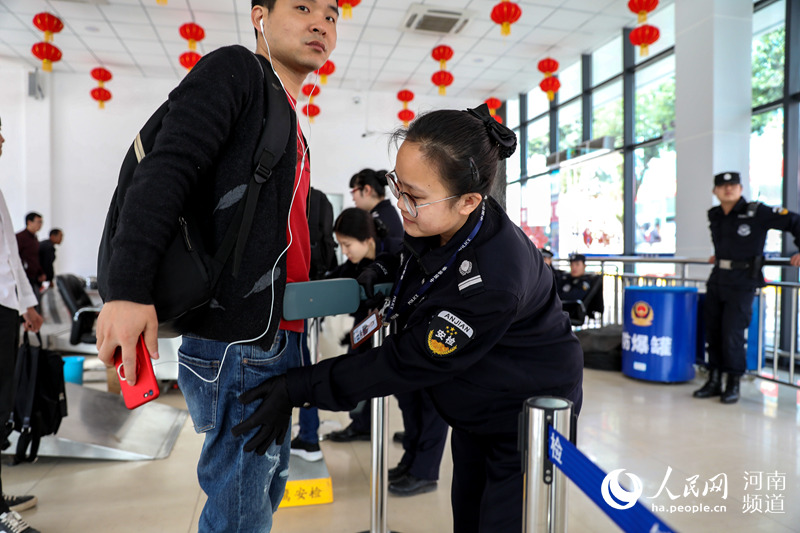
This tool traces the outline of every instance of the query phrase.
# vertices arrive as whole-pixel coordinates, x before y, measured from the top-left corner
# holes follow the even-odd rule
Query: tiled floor
[[[623,469],[640,477],[645,487],[641,501],[650,506],[724,505],[725,512],[659,512],[660,517],[676,530],[686,532],[800,532],[800,469],[798,392],[794,389],[780,390],[778,396],[760,381],[744,383],[744,399],[729,407],[716,400],[695,400],[690,394],[702,381],[671,385],[636,381],[615,372],[585,371],[585,399],[580,421],[579,448],[605,471]],[[187,422],[167,460],[137,462],[117,462],[42,458],[35,464],[3,468],[4,489],[13,494],[32,493],[39,497],[39,506],[23,513],[26,521],[46,533],[110,532],[115,533],[169,532],[194,532],[204,497],[196,482],[195,467],[202,440]],[[369,486],[370,444],[366,442],[344,444],[325,441],[321,444],[332,479],[335,502],[325,505],[279,509],[273,531],[347,533],[370,530]],[[452,462],[446,451],[438,491],[410,498],[388,498],[388,521],[390,529],[406,533],[435,533],[451,531],[449,496]],[[589,499],[569,484],[568,530],[572,532],[608,532],[620,530]],[[702,494],[707,482],[719,474],[726,474],[728,495],[724,500],[719,493]],[[320,413],[328,429],[347,423],[346,413]],[[395,401],[390,401],[390,434],[402,427]],[[175,406],[184,405],[180,392],[174,391],[158,399]],[[402,452],[399,444],[389,443],[389,466],[396,464]],[[337,350],[327,340],[323,347],[330,354]],[[662,491],[657,495],[670,468],[670,475]]]

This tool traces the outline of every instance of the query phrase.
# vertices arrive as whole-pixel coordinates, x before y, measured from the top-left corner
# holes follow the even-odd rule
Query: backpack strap
[[[257,148],[253,157],[254,172],[252,178],[248,184],[244,199],[240,201],[236,213],[214,258],[223,265],[235,246],[233,269],[233,276],[236,277],[240,268],[246,242],[251,228],[261,187],[271,176],[275,166],[285,152],[291,127],[289,110],[282,87],[269,78],[274,77],[270,66],[266,71],[262,64],[266,59],[253,54],[262,72],[264,83],[264,97],[266,101],[266,115],[262,122],[262,129]]]

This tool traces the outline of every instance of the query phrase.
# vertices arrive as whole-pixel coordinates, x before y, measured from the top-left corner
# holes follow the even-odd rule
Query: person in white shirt
[[[22,316],[25,331],[37,333],[44,320],[34,308],[38,303],[21,263],[12,222],[2,190],[0,188],[0,425],[0,448],[5,448],[11,429],[7,423],[13,410],[15,391],[14,375],[19,344],[20,315]],[[13,496],[2,493],[2,477],[0,471],[0,491],[3,497],[0,503],[0,532],[39,533],[24,522],[18,512],[36,505],[37,501],[35,495]],[[5,139],[2,134],[0,121],[0,157]]]

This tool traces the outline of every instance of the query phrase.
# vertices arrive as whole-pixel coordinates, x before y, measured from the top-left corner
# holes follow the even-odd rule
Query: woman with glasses
[[[380,219],[386,227],[390,237],[402,240],[403,236],[403,226],[396,210],[385,196],[385,191],[387,183],[386,170],[381,170],[364,169],[351,177],[350,183],[352,199],[357,208],[370,212],[376,218]]]
[[[241,402],[262,401],[255,414],[233,430],[239,434],[260,427],[257,436],[243,444],[246,450],[261,450],[290,423],[291,407],[308,404],[331,410],[348,409],[361,399],[424,388],[444,419],[452,426],[451,447],[453,462],[452,499],[454,532],[509,532],[522,530],[523,484],[520,453],[517,449],[518,416],[526,398],[548,394],[572,400],[576,414],[582,403],[583,353],[558,300],[555,282],[539,251],[489,194],[496,175],[498,160],[514,153],[517,139],[512,131],[496,122],[485,105],[465,111],[443,110],[424,114],[394,137],[403,140],[389,182],[402,214],[407,252],[403,256],[384,320],[397,322],[398,333],[389,335],[380,346],[362,354],[340,356],[272,379],[242,395]]]

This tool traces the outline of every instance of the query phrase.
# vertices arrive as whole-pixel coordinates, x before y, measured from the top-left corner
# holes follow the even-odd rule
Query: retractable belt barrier
[[[609,476],[589,459],[566,437],[558,429],[563,429],[569,434],[574,434],[571,417],[572,405],[568,400],[551,397],[536,397],[526,401],[524,405],[525,412],[520,436],[525,472],[524,533],[562,533],[566,531],[566,487],[559,484],[559,476],[566,476],[582,491],[626,533],[671,533],[675,531],[638,501],[627,502],[615,494],[617,487],[610,487]]]
[[[283,317],[287,320],[311,319],[355,312],[366,296],[362,287],[352,278],[313,281],[287,284],[284,297]],[[371,431],[371,444],[372,450],[370,526],[369,533],[388,533],[387,524],[387,505],[388,453],[385,445],[388,435],[388,427],[386,423],[388,408],[385,398],[372,398]],[[319,352],[319,320],[315,320],[309,336],[310,344],[309,348],[313,363],[317,363]],[[375,294],[389,296],[393,284],[385,283],[374,286]],[[373,337],[373,347],[381,346],[385,336],[385,327],[380,327]]]

